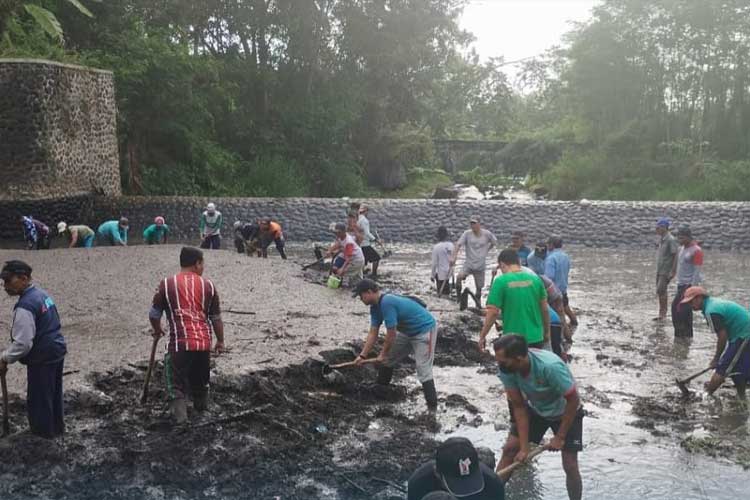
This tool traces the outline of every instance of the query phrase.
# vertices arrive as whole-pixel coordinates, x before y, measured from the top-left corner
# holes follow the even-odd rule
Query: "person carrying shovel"
[[[378,338],[380,327],[385,322],[386,334],[382,349],[377,359],[379,364],[378,370],[377,383],[383,385],[390,384],[395,366],[410,354],[414,355],[418,379],[421,383],[427,406],[430,411],[436,411],[438,400],[432,371],[437,334],[437,321],[424,305],[413,298],[382,292],[377,283],[369,279],[364,279],[357,284],[353,292],[353,297],[359,297],[364,304],[370,306],[370,330],[364,346],[355,361],[359,365],[364,364],[369,353]]]
[[[712,395],[723,383],[727,377],[732,378],[739,398],[745,398],[746,385],[750,378],[750,318],[750,311],[738,304],[728,300],[711,297],[703,287],[695,286],[687,289],[680,304],[689,304],[693,310],[702,312],[710,328],[717,336],[717,343],[715,353],[710,365],[715,371],[712,377],[705,385],[705,390]]]
[[[161,316],[166,312],[169,329],[169,338],[165,358],[165,368],[167,391],[171,399],[172,410],[176,423],[181,424],[187,421],[186,398],[189,390],[192,394],[194,410],[203,411],[207,408],[210,373],[210,359],[212,330],[216,337],[214,349],[218,356],[224,349],[224,334],[218,292],[211,281],[202,277],[204,269],[203,251],[192,247],[183,247],[180,254],[181,272],[161,281],[155,294],[149,316],[153,331],[154,342],[164,335],[161,324]]]
[[[0,355],[0,375],[2,379],[3,391],[6,392],[5,381],[8,365],[18,361],[27,366],[27,408],[29,425],[32,433],[41,437],[51,438],[64,433],[63,411],[63,372],[64,358],[67,352],[65,340],[61,332],[61,325],[57,309],[53,300],[45,291],[31,283],[32,268],[23,261],[13,260],[5,263],[0,274],[7,295],[19,297],[14,309],[11,331],[11,342],[7,349]]]

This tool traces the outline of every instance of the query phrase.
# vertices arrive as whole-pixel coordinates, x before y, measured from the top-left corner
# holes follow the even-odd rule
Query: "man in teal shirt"
[[[154,221],[154,223],[146,228],[143,233],[144,242],[148,245],[167,243],[167,238],[169,231],[169,227],[165,224],[165,220],[162,216],[157,216]]]
[[[380,327],[385,322],[386,336],[378,359],[379,366],[377,384],[387,385],[390,383],[395,366],[409,355],[413,354],[416,364],[417,377],[422,385],[425,398],[428,408],[432,413],[437,407],[437,396],[432,371],[437,334],[437,321],[422,303],[413,298],[382,292],[375,281],[364,279],[357,284],[353,293],[353,297],[359,297],[364,304],[370,306],[370,328],[368,336],[360,354],[356,359],[357,364],[361,364],[367,357],[378,338]]]
[[[112,246],[127,246],[127,235],[129,227],[128,218],[122,217],[118,220],[114,220],[108,221],[100,225],[97,230],[97,234],[100,244]]]
[[[499,371],[498,375],[506,390],[506,394],[511,407],[511,427],[497,468],[498,472],[512,463],[525,461],[530,451],[529,442],[539,443],[549,428],[556,434],[546,446],[548,450],[561,451],[563,468],[565,472],[568,495],[571,500],[580,500],[582,496],[582,485],[577,456],[582,449],[582,428],[583,412],[575,381],[567,365],[555,354],[545,350],[529,349],[525,338],[520,335],[505,335],[492,342]],[[511,474],[503,474],[500,478],[507,482]]]
[[[717,336],[717,343],[715,353],[710,366],[715,367],[715,371],[710,381],[705,384],[706,391],[711,394],[717,390],[728,376],[732,378],[739,397],[744,399],[747,382],[750,381],[750,320],[750,311],[732,301],[711,297],[703,287],[693,286],[686,290],[681,304],[690,304],[693,310],[702,312],[710,328]]]

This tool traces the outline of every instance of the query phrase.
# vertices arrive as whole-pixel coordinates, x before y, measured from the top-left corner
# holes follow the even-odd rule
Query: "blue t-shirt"
[[[570,260],[567,254],[560,249],[555,249],[548,254],[545,260],[545,270],[544,274],[551,279],[563,294],[567,293],[568,285],[568,280],[570,268]]]
[[[109,221],[102,224],[98,227],[98,232],[100,236],[106,238],[114,243],[123,242],[127,243],[127,234],[128,228],[120,228],[118,220],[112,220],[114,221]]]
[[[576,388],[575,380],[567,365],[554,352],[529,348],[530,372],[528,376],[524,377],[520,374],[506,374],[498,371],[498,376],[506,389],[516,389],[520,390],[531,408],[540,416],[550,419],[557,419],[563,415],[566,403],[565,396],[571,394]]]
[[[519,258],[520,262],[522,266],[526,266],[527,264],[527,260],[532,251],[529,247],[523,245],[517,250],[517,254]]]
[[[538,257],[534,251],[527,256],[527,267],[533,270],[536,274],[540,275],[544,275],[545,271],[545,259]]]
[[[387,329],[395,328],[399,332],[409,336],[415,336],[430,330],[436,325],[436,321],[427,309],[416,301],[407,297],[387,293],[382,295],[379,303],[370,307],[371,326],[378,327],[384,323]]]
[[[548,309],[550,317],[550,324],[553,326],[561,326],[561,324],[559,316],[555,310],[550,306],[548,304]]]

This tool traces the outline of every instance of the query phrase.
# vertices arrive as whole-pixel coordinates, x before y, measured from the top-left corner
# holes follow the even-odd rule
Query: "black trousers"
[[[184,399],[190,394],[194,400],[205,399],[208,392],[210,377],[210,351],[178,351],[180,352],[167,353],[165,357],[165,373],[168,393],[171,399]]]
[[[673,327],[674,327],[675,337],[693,337],[693,311],[690,304],[680,304],[685,292],[691,285],[678,285],[676,294],[671,305],[671,311]]]
[[[205,249],[221,249],[221,236],[217,234],[213,234],[215,235],[206,236],[200,244],[200,248]]]
[[[64,360],[51,364],[27,365],[27,410],[30,429],[33,434],[43,437],[50,438],[64,433],[63,408],[63,370]]]

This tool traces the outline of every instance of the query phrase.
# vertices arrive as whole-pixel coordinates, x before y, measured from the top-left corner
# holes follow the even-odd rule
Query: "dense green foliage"
[[[454,180],[471,181],[485,186],[509,177],[528,177],[528,185],[545,186],[556,198],[663,199],[750,199],[750,4],[745,0],[602,0],[590,21],[572,29],[561,46],[523,64],[514,88],[501,70],[502,60],[483,62],[465,50],[471,36],[456,25],[463,0],[0,0],[0,57],[42,57],[112,69],[116,76],[123,183],[130,193],[290,196],[378,195],[387,189],[392,196],[422,195],[452,180],[440,171],[441,162],[432,145],[433,138],[503,140],[508,145],[491,153],[469,154],[460,160]]]

